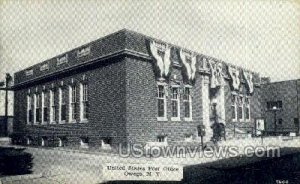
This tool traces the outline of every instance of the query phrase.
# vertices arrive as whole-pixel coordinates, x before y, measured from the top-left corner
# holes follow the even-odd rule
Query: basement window
[[[157,142],[167,142],[167,136],[163,135],[159,136],[157,136]]]
[[[27,137],[26,140],[26,145],[31,145],[32,143],[32,138],[31,137]]]
[[[46,145],[47,137],[41,137],[40,142],[40,146],[44,147]]]
[[[89,146],[88,147],[89,141],[89,137],[81,137],[80,140],[80,147],[83,148],[88,148]]]
[[[105,138],[104,137],[101,143],[103,149],[111,149],[111,147],[112,139],[109,137]]]
[[[188,142],[192,142],[193,138],[193,135],[191,134],[186,134],[185,137],[185,141]]]
[[[65,137],[58,137],[58,147],[62,147],[66,146],[67,138]]]

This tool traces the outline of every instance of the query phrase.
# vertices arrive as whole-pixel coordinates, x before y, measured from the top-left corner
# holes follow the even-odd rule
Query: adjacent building
[[[14,131],[24,144],[33,144],[59,146],[113,146],[121,143],[125,145],[132,143],[154,143],[173,144],[198,140],[198,125],[204,125],[206,133],[204,137],[205,141],[209,141],[213,133],[211,126],[216,122],[224,125],[228,133],[235,129],[243,132],[252,131],[255,119],[262,117],[260,99],[261,90],[259,74],[230,64],[215,58],[208,56],[128,30],[122,30],[92,42],[15,73],[15,97],[14,110],[15,114]]]
[[[276,82],[270,82],[270,80],[265,80],[262,84],[262,110],[264,115],[266,127],[266,131],[271,133],[273,132],[277,132],[277,134],[288,134],[292,132],[299,134],[300,102],[300,79],[292,80]]]

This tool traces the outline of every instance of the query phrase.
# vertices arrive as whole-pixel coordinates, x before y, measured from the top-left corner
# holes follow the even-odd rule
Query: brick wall
[[[232,113],[231,103],[232,105],[231,99],[232,91],[230,88],[230,84],[228,80],[226,80],[225,88],[225,101],[226,121],[227,125],[231,128],[233,128],[234,123],[236,127],[240,127],[242,131],[243,130],[251,130],[251,127],[254,127],[255,119],[258,118],[262,118],[261,107],[260,97],[261,93],[261,88],[256,86],[254,89],[254,93],[251,95],[248,94],[244,83],[241,84],[241,89],[237,94],[238,96],[241,95],[244,97],[249,97],[250,99],[250,121],[242,120],[238,118],[236,122],[232,121],[233,117],[232,116],[233,111]],[[237,109],[237,117],[240,117],[239,116],[239,112]],[[247,128],[242,128],[244,127],[249,127]],[[238,105],[237,103],[237,107],[238,109]]]
[[[156,97],[157,93],[157,85],[153,70],[152,64],[149,62],[131,58],[126,58],[126,108],[127,116],[126,116],[128,140],[131,142],[146,142],[157,141],[157,136],[162,135],[167,135],[168,139],[168,142],[184,141],[185,137],[185,134],[192,134],[196,135],[196,128],[201,122],[201,98],[200,82],[198,74],[196,82],[192,90],[192,113],[193,121],[184,121],[183,114],[183,105],[182,94],[180,98],[180,107],[181,111],[180,116],[181,121],[171,121],[171,92],[168,86],[167,109],[167,117],[168,121],[157,121],[157,101]],[[177,68],[173,68],[172,74],[177,76],[178,80],[182,80],[181,71]]]
[[[298,130],[294,123],[294,118],[298,118],[299,120],[300,114],[299,108],[300,106],[299,102],[300,80],[291,80],[289,81],[284,81],[280,82],[268,83],[262,85],[262,108],[264,112],[266,124],[268,130],[274,130],[274,112],[267,110],[267,102],[274,101],[282,101],[282,109],[277,112],[277,121],[281,119],[283,120],[282,125],[278,124],[277,129],[279,130],[283,129]]]
[[[15,112],[16,116],[14,126],[14,132],[23,132],[24,129],[27,135],[38,136],[47,136],[51,138],[59,136],[66,136],[70,145],[74,146],[79,144],[80,137],[89,137],[91,145],[99,146],[102,139],[105,138],[112,138],[112,143],[121,142],[126,141],[125,126],[125,64],[120,57],[119,59],[107,61],[106,63],[95,65],[91,68],[87,68],[84,70],[67,73],[60,78],[35,85],[25,89],[20,89],[15,92],[16,101],[15,106]],[[26,125],[27,94],[29,89],[33,92],[37,89],[40,94],[44,85],[45,86],[47,93],[53,84],[56,87],[55,90],[56,105],[58,105],[58,88],[62,82],[67,87],[71,84],[72,78],[77,88],[77,94],[79,94],[79,85],[82,80],[83,75],[85,75],[88,81],[88,87],[89,115],[88,122],[83,123],[79,123],[79,116],[77,116],[77,123],[68,123],[69,95],[68,88],[66,88],[67,122],[65,124],[41,125]],[[79,95],[77,95],[77,102],[79,102]],[[56,113],[58,116],[58,109]]]

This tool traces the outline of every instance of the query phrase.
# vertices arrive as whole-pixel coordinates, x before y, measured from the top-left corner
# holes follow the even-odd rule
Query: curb
[[[2,183],[9,182],[17,181],[21,180],[25,180],[32,179],[41,178],[42,176],[42,174],[27,174],[25,175],[9,176],[8,176],[1,178],[0,179],[0,184]]]

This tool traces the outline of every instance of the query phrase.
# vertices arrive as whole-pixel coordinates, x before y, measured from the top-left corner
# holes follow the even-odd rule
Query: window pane
[[[158,87],[158,97],[160,98],[164,98],[164,86],[160,85]]]
[[[43,113],[44,120],[43,121],[47,122],[48,120],[48,108],[46,107],[44,107],[44,115]]]
[[[83,106],[83,118],[86,119],[88,118],[88,104],[86,101]]]
[[[40,122],[40,110],[38,109],[36,109],[36,122]]]
[[[178,88],[172,88],[172,99],[177,99],[178,97]]]
[[[231,99],[231,104],[234,105],[235,105],[235,96],[232,96]]]
[[[184,93],[184,100],[189,100],[190,90],[189,88],[185,88]]]
[[[178,102],[176,101],[172,101],[172,117],[178,117]]]
[[[29,122],[32,122],[33,116],[32,109],[30,109],[29,112]]]
[[[72,86],[72,102],[75,103],[76,101],[76,86]]]
[[[61,106],[61,120],[66,120],[66,105],[65,104]]]
[[[239,119],[242,119],[244,117],[242,115],[243,111],[242,107],[239,107]]]
[[[55,106],[50,107],[52,108],[51,112],[52,112],[50,121],[52,122],[55,121]]]
[[[87,101],[88,100],[87,96],[88,98],[87,91],[87,84],[83,84],[83,101]]]
[[[190,116],[190,106],[188,101],[186,101],[184,102],[185,112],[185,117],[189,118]]]
[[[236,119],[236,115],[235,110],[236,112],[235,106],[233,106],[231,107],[232,111],[232,119]]]
[[[72,118],[73,120],[76,119],[76,105],[74,102],[72,105]]]
[[[158,117],[164,117],[165,113],[164,115],[164,100],[162,99],[158,99]]]
[[[245,109],[245,117],[246,119],[250,119],[250,115],[249,110],[250,110],[247,106]]]

